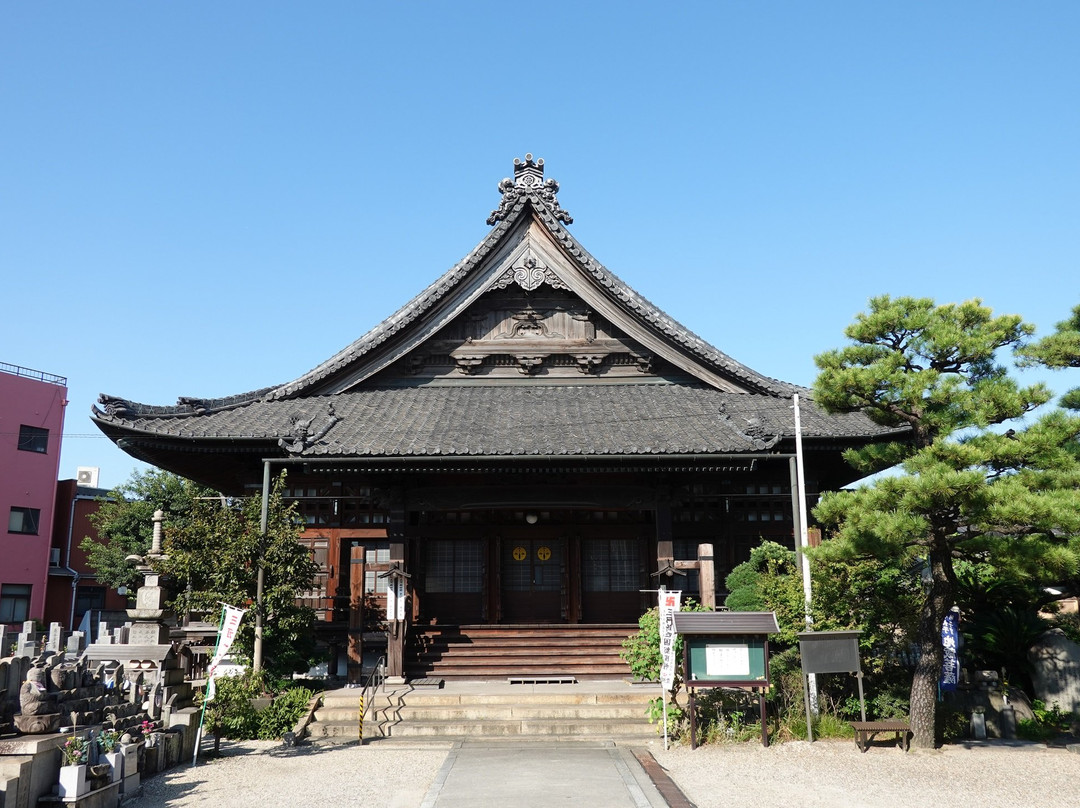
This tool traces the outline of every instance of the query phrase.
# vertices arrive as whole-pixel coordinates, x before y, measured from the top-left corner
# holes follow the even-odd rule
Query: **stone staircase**
[[[406,662],[406,674],[408,679],[437,678],[448,680],[562,677],[578,679],[614,679],[630,677],[630,670],[620,657],[623,641],[638,630],[636,624],[538,624],[534,625],[491,625],[415,626],[410,628],[411,652]]]
[[[656,727],[647,722],[648,701],[657,695],[655,688],[632,685],[623,680],[559,685],[513,685],[506,682],[447,683],[446,687],[389,687],[371,696],[363,726],[364,739],[394,738],[403,739],[472,738],[590,740],[606,739],[643,743],[656,738]],[[312,740],[357,741],[359,736],[360,689],[329,690],[308,729]]]

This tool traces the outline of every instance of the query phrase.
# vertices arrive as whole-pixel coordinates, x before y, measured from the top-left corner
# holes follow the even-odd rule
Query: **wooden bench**
[[[882,732],[895,732],[898,743],[905,752],[908,750],[908,736],[910,732],[910,723],[905,720],[884,720],[884,721],[850,722],[855,732],[856,742],[861,752],[865,752],[873,736]]]

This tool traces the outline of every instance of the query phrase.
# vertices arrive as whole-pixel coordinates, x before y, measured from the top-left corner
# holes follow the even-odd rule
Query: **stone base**
[[[63,716],[59,713],[54,714],[28,715],[16,714],[13,719],[16,729],[23,734],[45,734],[58,732]]]
[[[56,805],[73,806],[80,808],[116,808],[119,803],[120,782],[116,782],[96,790],[90,791],[78,797],[64,798],[54,795],[39,796],[38,806],[52,804]]]

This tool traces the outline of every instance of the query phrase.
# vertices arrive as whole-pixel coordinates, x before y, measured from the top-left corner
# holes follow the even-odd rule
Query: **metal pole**
[[[205,687],[200,719],[195,739],[192,763],[193,766],[197,765],[202,736],[207,704],[206,696],[209,692],[212,677],[208,676]],[[221,636],[224,625],[226,610],[225,604],[223,602],[215,646],[215,652],[214,656],[216,657],[216,649],[220,646]]]
[[[262,670],[263,652],[263,608],[264,578],[265,574],[263,554],[268,526],[268,514],[271,472],[269,459],[264,461],[260,526],[259,553],[257,573],[256,589],[254,642],[253,646],[252,667],[254,671]]]
[[[807,630],[812,630],[811,600],[812,596],[810,566],[806,551],[809,545],[808,528],[806,513],[806,495],[799,395],[793,394],[793,403],[795,427],[797,492],[798,506],[796,516],[798,521],[800,556],[804,597],[805,619]],[[807,675],[809,701],[812,712],[815,716],[819,713],[816,674],[811,673]]]

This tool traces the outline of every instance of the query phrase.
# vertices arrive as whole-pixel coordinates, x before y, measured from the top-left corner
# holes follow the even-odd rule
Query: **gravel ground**
[[[697,808],[811,808],[904,806],[908,808],[944,808],[948,806],[977,806],[981,808],[1036,808],[1040,806],[1080,806],[1080,755],[1038,745],[1008,746],[947,746],[939,750],[904,753],[893,746],[875,746],[861,754],[853,741],[820,741],[776,744],[766,749],[759,744],[719,745],[692,750],[682,747],[652,753]]]
[[[654,749],[653,754],[697,808],[821,808],[902,805],[906,808],[942,808],[953,805],[986,808],[1025,808],[1080,805],[1080,755],[1042,746],[951,746],[939,751],[904,754],[893,746],[875,746],[862,755],[853,742],[779,743],[767,749],[753,743],[698,748]],[[230,808],[324,808],[335,805],[358,805],[367,808],[418,808],[446,756],[450,743],[426,747],[378,746],[303,746],[287,751],[274,741],[223,744],[223,758],[181,768],[145,780],[140,798],[125,803],[125,808],[226,805]]]

